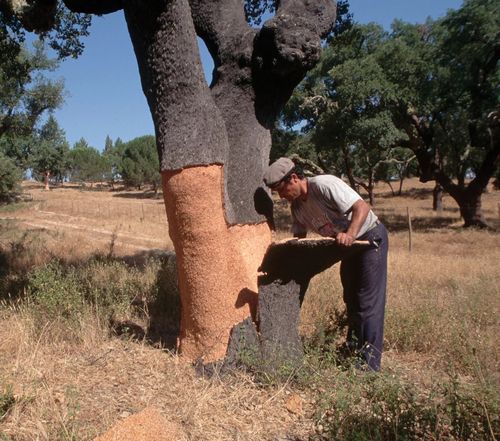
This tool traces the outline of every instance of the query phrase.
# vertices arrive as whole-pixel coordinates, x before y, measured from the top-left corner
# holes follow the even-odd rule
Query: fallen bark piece
[[[94,439],[94,441],[181,441],[188,440],[181,427],[176,423],[167,421],[159,411],[151,406],[142,411],[127,418],[119,422],[104,434]]]

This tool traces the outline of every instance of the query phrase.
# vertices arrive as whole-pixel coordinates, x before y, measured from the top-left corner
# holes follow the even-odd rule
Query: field
[[[223,377],[201,378],[193,367],[180,361],[171,348],[159,347],[152,331],[155,326],[174,333],[176,326],[175,318],[157,320],[159,311],[176,310],[175,274],[170,265],[172,249],[162,198],[147,192],[93,191],[64,187],[45,192],[37,184],[25,183],[24,190],[32,195],[32,201],[0,208],[0,441],[68,440],[91,440],[117,422],[152,405],[170,421],[179,424],[188,440],[227,441],[266,440],[494,440],[500,429],[498,323],[500,300],[500,192],[490,189],[483,197],[484,213],[494,230],[462,230],[457,206],[449,196],[445,196],[443,212],[432,212],[432,185],[406,181],[401,197],[393,197],[387,185],[377,188],[375,211],[390,230],[389,280],[383,372],[374,375],[358,373],[337,351],[344,334],[343,306],[337,265],[313,279],[302,309],[301,332],[308,352],[302,368],[271,376],[256,369]],[[286,237],[290,219],[285,204],[278,202],[276,240]],[[411,248],[408,224],[408,213],[412,223]]]

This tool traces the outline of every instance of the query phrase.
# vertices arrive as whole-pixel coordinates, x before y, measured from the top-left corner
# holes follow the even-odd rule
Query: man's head
[[[263,179],[266,185],[273,191],[278,192],[279,196],[291,202],[298,197],[304,194],[306,186],[302,169],[294,164],[289,158],[281,157],[269,166],[264,175]]]

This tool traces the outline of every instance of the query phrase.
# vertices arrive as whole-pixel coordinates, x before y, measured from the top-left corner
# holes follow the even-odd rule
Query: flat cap
[[[290,159],[285,157],[281,157],[269,166],[267,170],[265,171],[263,179],[265,184],[269,187],[271,187],[277,184],[288,175],[293,170],[295,166],[294,162]]]

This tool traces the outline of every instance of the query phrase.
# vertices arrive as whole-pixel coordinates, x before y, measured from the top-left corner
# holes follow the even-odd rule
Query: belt
[[[374,223],[364,234],[365,234],[377,227],[377,226],[381,224],[381,222],[377,219]]]

